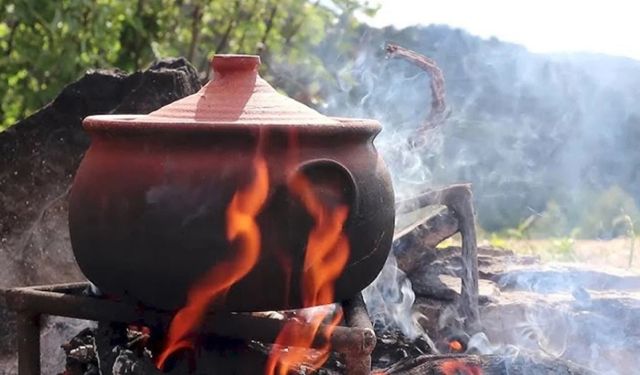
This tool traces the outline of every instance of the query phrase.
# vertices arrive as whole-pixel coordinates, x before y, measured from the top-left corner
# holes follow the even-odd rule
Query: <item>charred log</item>
[[[462,282],[458,307],[460,314],[465,320],[465,326],[468,332],[476,332],[478,328],[479,313],[478,304],[478,259],[475,226],[475,216],[470,185],[452,185],[440,190],[429,191],[412,198],[395,203],[398,213],[409,212],[418,208],[433,205],[444,205],[450,209],[458,224],[458,230],[462,237],[462,266],[460,276]],[[409,273],[413,272],[413,265],[420,264],[420,262],[415,261],[421,257],[420,253],[426,251],[425,259],[420,261],[429,261],[429,251],[434,247],[425,247],[410,243],[419,241],[424,245],[426,233],[431,233],[430,241],[448,238],[451,234],[452,220],[440,217],[439,219],[426,220],[411,231],[400,237],[409,243],[405,250],[400,250],[398,263]],[[433,294],[440,295],[446,292],[435,282]],[[433,229],[438,222],[446,224],[439,229]]]
[[[434,252],[437,245],[459,232],[459,224],[456,215],[449,209],[443,209],[434,214],[427,212],[410,227],[404,228],[395,234],[394,239],[394,252],[400,269],[409,274],[422,262],[433,260],[435,256]]]

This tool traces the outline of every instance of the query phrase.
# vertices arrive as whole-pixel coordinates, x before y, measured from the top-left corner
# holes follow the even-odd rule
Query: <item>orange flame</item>
[[[297,174],[290,182],[289,188],[301,201],[308,212],[314,220],[314,226],[309,233],[305,255],[302,284],[302,298],[304,307],[308,307],[332,303],[334,299],[334,283],[342,272],[348,260],[350,248],[348,240],[343,231],[343,227],[348,215],[349,209],[346,205],[339,205],[333,208],[325,207],[314,193],[312,183],[301,174]],[[292,369],[303,362],[316,370],[328,359],[330,351],[328,339],[343,316],[338,313],[321,333],[326,338],[324,347],[319,349],[319,354],[309,359],[306,348],[311,348],[323,322],[329,313],[324,310],[312,316],[308,324],[290,323],[283,328],[276,340],[276,345],[289,346],[288,351],[282,351],[275,347],[271,351],[265,370],[266,375],[285,375]]]
[[[478,366],[474,365],[471,365],[459,360],[446,360],[440,364],[440,369],[443,374],[448,375],[482,375],[483,373],[482,369]]]
[[[163,368],[167,359],[178,350],[187,349],[194,350],[193,337],[194,333],[201,324],[211,303],[224,294],[237,282],[250,272],[257,262],[260,253],[261,243],[261,234],[256,218],[267,198],[269,183],[267,164],[263,157],[258,156],[254,161],[255,175],[250,184],[243,189],[236,191],[226,211],[227,227],[226,235],[229,242],[235,244],[237,248],[234,252],[234,258],[215,264],[190,290],[187,297],[187,304],[177,312],[171,323],[165,348],[158,358],[156,364],[159,369]]]
[[[464,348],[461,342],[457,340],[453,340],[449,342],[449,345],[448,345],[451,352],[455,352],[457,353],[462,352]]]

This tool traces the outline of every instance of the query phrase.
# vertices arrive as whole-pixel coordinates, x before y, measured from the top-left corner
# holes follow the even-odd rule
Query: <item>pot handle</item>
[[[290,183],[301,174],[308,179],[316,192],[328,204],[348,204],[350,213],[357,212],[359,199],[358,187],[355,178],[348,168],[341,163],[331,159],[326,159],[316,159],[305,162],[299,165],[289,179]]]

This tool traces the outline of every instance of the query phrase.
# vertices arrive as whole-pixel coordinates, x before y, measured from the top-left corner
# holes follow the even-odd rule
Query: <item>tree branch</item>
[[[430,86],[432,96],[431,109],[423,125],[423,130],[427,130],[435,128],[441,125],[446,118],[445,87],[445,83],[443,74],[441,70],[437,65],[435,61],[423,55],[395,44],[388,43],[385,48],[388,58],[401,58],[406,60],[417,66],[428,73],[431,79]]]
[[[243,52],[247,50],[243,48],[244,42],[246,38],[247,32],[250,28],[244,26],[243,31],[241,37],[238,42],[238,44],[239,52]],[[249,20],[251,20],[251,15],[255,14],[256,12],[257,7],[258,3],[258,0],[254,0],[253,5],[252,3],[251,9],[249,13]],[[247,17],[242,17],[245,18]]]
[[[5,53],[6,57],[10,56],[10,55],[13,50],[13,46],[15,34],[20,24],[19,20],[15,20],[15,21],[11,23],[11,27],[7,43],[7,49]]]
[[[191,39],[188,52],[187,54],[187,58],[189,61],[193,61],[195,53],[196,48],[199,42],[202,17],[203,16],[202,5],[198,3],[194,8],[192,16]]]
[[[230,18],[229,22],[225,31],[222,37],[215,50],[216,55],[224,50],[227,46],[229,37],[232,30],[234,28],[237,21],[240,5],[240,1],[236,0],[234,10],[235,8],[235,17]]]
[[[269,17],[265,23],[266,27],[266,28],[261,40],[261,44],[266,47],[266,41],[272,29],[276,13],[277,13],[278,6],[277,4],[272,7]]]

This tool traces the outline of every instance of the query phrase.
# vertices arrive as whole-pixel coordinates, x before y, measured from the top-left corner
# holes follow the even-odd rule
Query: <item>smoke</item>
[[[431,97],[429,78],[426,73],[406,62],[385,58],[382,41],[371,42],[375,48],[361,49],[353,60],[344,60],[342,64],[327,69],[336,68],[336,89],[330,93],[323,112],[338,116],[375,119],[383,125],[383,130],[375,141],[376,147],[389,167],[393,179],[396,198],[403,198],[425,190],[433,184],[432,168],[426,164],[439,154],[442,146],[442,138],[439,130],[428,133],[427,144],[418,149],[408,150],[407,145],[420,129],[429,112]]]
[[[403,61],[385,59],[383,48],[384,44],[380,40],[376,48],[365,48],[358,51],[353,59],[338,58],[330,69],[335,69],[336,86],[329,96],[323,112],[338,116],[375,119],[383,125],[383,130],[375,141],[376,147],[388,166],[392,177],[396,198],[401,199],[427,190],[433,186],[433,176],[427,162],[436,158],[442,147],[442,136],[439,130],[429,132],[424,147],[409,150],[407,146],[422,125],[429,112],[431,97],[429,78],[425,72]],[[383,330],[398,329],[411,340],[421,336],[431,343],[430,339],[417,320],[423,316],[413,310],[415,295],[410,280],[398,266],[392,251],[379,275],[371,285],[362,292],[369,314],[377,328]],[[403,105],[397,105],[400,97]]]
[[[633,353],[640,351],[640,344],[635,322],[638,318],[640,279],[636,274],[615,269],[571,264],[551,264],[540,266],[527,272],[508,271],[498,276],[497,283],[503,293],[510,296],[511,303],[508,309],[497,309],[489,304],[484,310],[484,330],[494,344],[510,343],[523,350],[538,352],[550,357],[566,359],[587,367],[600,374],[622,374],[635,372],[640,364],[640,360]]]
[[[382,270],[373,283],[363,291],[363,297],[367,307],[369,315],[375,325],[384,331],[394,327],[398,328],[408,337],[413,339],[425,333],[416,318],[418,316],[413,312],[412,307],[415,301],[415,294],[411,286],[411,282],[404,273],[398,267],[395,257],[392,253],[388,258]]]
[[[584,225],[586,207],[609,187],[618,186],[638,203],[640,199],[640,177],[636,169],[640,154],[636,146],[640,140],[640,112],[634,104],[640,100],[640,63],[627,59],[579,54],[569,55],[546,55],[534,54],[521,47],[495,40],[481,40],[462,31],[439,26],[425,28],[366,30],[349,54],[335,56],[336,51],[328,47],[322,50],[328,70],[334,73],[335,84],[328,85],[323,113],[378,119],[385,127],[375,144],[391,168],[398,195],[402,197],[411,193],[416,184],[440,185],[463,181],[473,183],[480,225],[490,231],[512,228],[534,213],[544,213],[550,200],[557,202],[567,224],[558,230],[565,236],[578,226],[583,236],[599,235]],[[418,152],[398,152],[404,141],[413,136],[427,114],[431,98],[426,74],[403,60],[385,60],[382,46],[386,40],[391,40],[432,57],[444,71],[446,85],[446,98],[451,114],[443,130],[430,135],[430,145]],[[625,212],[634,211],[634,221],[640,221],[640,214],[626,205]],[[551,228],[543,228],[542,235]]]
[[[397,199],[413,196],[432,187],[435,183],[431,165],[441,151],[443,145],[441,131],[428,131],[427,141],[422,147],[409,151],[407,147],[428,116],[431,101],[430,80],[427,73],[406,62],[385,58],[384,46],[385,42],[365,33],[357,43],[357,49],[346,54],[334,54],[330,42],[320,47],[319,55],[323,56],[323,64],[333,79],[325,88],[324,97],[320,110],[330,116],[374,119],[382,123],[382,131],[375,140],[375,146],[389,168]],[[421,316],[413,310],[415,295],[410,280],[398,267],[392,251],[381,272],[373,283],[362,292],[369,314],[378,329],[399,329],[409,338],[425,337],[428,342],[432,342],[418,321]],[[310,80],[305,71],[281,61],[281,63],[269,65],[278,77],[298,76],[301,83]],[[316,77],[326,83],[323,77]],[[286,84],[286,77],[281,80]]]
[[[435,26],[425,28],[365,30],[348,54],[339,54],[326,43],[319,52],[335,83],[328,88],[321,112],[339,116],[377,119],[384,128],[374,143],[390,169],[397,198],[402,199],[424,190],[457,182],[472,182],[480,227],[490,232],[516,227],[532,214],[540,218],[533,226],[541,236],[595,236],[603,225],[589,224],[593,217],[606,224],[608,212],[633,212],[631,222],[640,222],[635,203],[640,201],[640,175],[636,172],[640,157],[640,113],[634,103],[640,102],[640,63],[630,60],[603,56],[533,54],[521,47],[492,39],[483,40],[447,27]],[[483,309],[484,332],[472,336],[468,344],[470,350],[482,353],[516,354],[521,350],[532,350],[552,357],[569,358],[602,373],[615,373],[616,364],[610,351],[611,342],[618,340],[626,351],[628,336],[606,309],[598,320],[578,308],[541,309],[524,295],[524,302],[518,304],[518,314],[502,317],[489,308]],[[423,334],[412,309],[415,299],[410,280],[398,268],[392,252],[379,276],[363,293],[371,316],[378,325],[386,328],[395,327],[411,338]],[[404,61],[384,59],[383,45],[388,39],[432,57],[444,71],[446,85],[446,96],[451,115],[441,130],[429,133],[428,144],[416,151],[405,146],[427,116],[431,98],[428,75]],[[588,303],[583,286],[598,284],[592,275],[587,275],[567,293],[577,298],[572,303]],[[567,280],[550,278],[546,275],[533,275],[536,290],[529,292],[540,292],[540,285],[566,285]],[[602,193],[612,186],[620,186],[621,193],[598,206]]]
[[[563,220],[554,220],[551,225],[566,221],[565,235],[587,216],[583,208],[592,206],[594,193],[616,184],[636,201],[640,200],[640,174],[637,167],[640,160],[640,113],[637,105],[640,101],[640,63],[626,59],[581,55],[551,56],[532,54],[520,47],[493,40],[480,40],[461,31],[442,27],[402,30],[366,31],[355,44],[355,49],[341,55],[329,40],[318,50],[332,80],[317,77],[308,79],[330,81],[321,111],[336,116],[372,118],[381,122],[383,130],[374,143],[390,168],[397,198],[402,199],[422,190],[457,182],[472,182],[480,224],[486,230],[493,231],[515,226],[529,215],[545,211],[550,200],[557,200]],[[557,310],[541,309],[524,294],[513,315],[500,315],[490,309],[483,310],[486,332],[472,336],[467,346],[481,353],[515,352],[519,350],[505,343],[517,343],[517,348],[525,348],[567,358],[584,358],[587,365],[604,373],[611,372],[617,357],[610,349],[612,342],[618,342],[622,353],[630,348],[627,331],[617,319],[623,310],[579,287],[595,280],[589,276],[567,293],[577,298],[560,301]],[[410,281],[398,267],[392,252],[377,280],[363,292],[370,314],[377,324],[387,328],[396,327],[409,337],[424,335],[412,307],[416,299]],[[451,117],[441,130],[431,132],[425,147],[410,151],[406,145],[427,116],[430,102],[429,79],[425,73],[403,61],[384,59],[383,45],[386,40],[392,40],[433,57],[444,71]],[[568,280],[550,278],[548,274],[534,276],[530,292],[540,292],[540,285],[566,285]],[[68,338],[52,333],[45,339],[53,343],[46,357],[57,361],[61,356],[53,348]],[[56,264],[52,272],[37,271],[42,282],[57,281],[63,268]],[[51,232],[64,233],[64,241],[52,251],[61,251],[69,246],[65,230],[51,224]],[[599,304],[597,317],[584,315],[585,306]],[[283,77],[295,70],[293,66],[282,66]],[[35,238],[38,250],[48,244],[41,238]],[[590,344],[577,346],[571,342],[586,342]],[[76,275],[76,269],[66,272]]]

